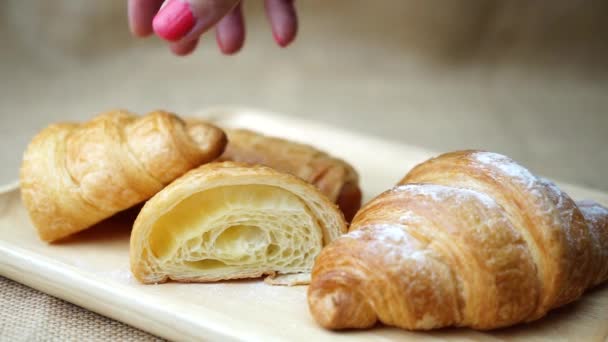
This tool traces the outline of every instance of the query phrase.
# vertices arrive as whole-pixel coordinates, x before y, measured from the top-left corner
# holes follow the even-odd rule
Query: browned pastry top
[[[23,201],[42,240],[54,241],[86,228],[120,211],[128,208],[149,198],[173,180],[193,168],[216,158],[222,153],[226,143],[226,137],[222,130],[212,125],[204,123],[187,124],[175,114],[159,111],[140,116],[121,110],[104,113],[84,123],[62,123],[50,125],[33,138],[24,155],[20,174],[21,190]]]
[[[336,203],[344,213],[349,222],[360,207],[362,194],[358,184],[359,178],[353,167],[341,159],[335,158],[309,145],[298,143],[275,137],[268,136],[246,129],[226,129],[229,141],[226,151],[219,159],[255,164],[262,164],[297,176],[314,185],[332,201]]]
[[[413,168],[396,187],[383,193],[365,205],[354,218],[349,233],[327,246],[316,260],[308,293],[308,302],[313,317],[324,327],[334,329],[371,327],[377,321],[407,329],[424,330],[453,326],[464,326],[479,329],[494,329],[541,318],[550,310],[578,299],[585,290],[607,280],[608,273],[608,210],[595,202],[575,202],[550,181],[537,177],[505,155],[481,151],[460,151],[445,154],[427,161]]]

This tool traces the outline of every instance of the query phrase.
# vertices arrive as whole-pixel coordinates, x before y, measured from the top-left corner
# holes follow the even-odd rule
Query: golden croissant
[[[324,245],[346,232],[346,224],[341,212],[314,186],[294,176],[268,167],[230,162],[214,162],[192,170],[172,183],[146,202],[135,222],[131,237],[130,255],[132,272],[138,280],[144,283],[161,283],[170,279],[183,282],[205,282],[231,279],[259,277],[265,274],[279,275],[275,280],[266,278],[270,283],[289,284],[307,283],[314,259]]]
[[[151,197],[170,182],[191,169],[216,158],[222,153],[226,143],[226,136],[220,128],[204,123],[195,123],[187,125],[176,115],[161,111],[153,112],[141,117],[125,111],[112,111],[100,115],[85,123],[63,123],[50,125],[33,138],[24,155],[20,175],[20,181],[22,200],[41,239],[47,241],[55,241],[87,228],[102,220],[131,207]]]
[[[608,279],[608,209],[592,201],[575,202],[551,182],[535,176],[512,160],[499,154],[477,151],[462,151],[442,155],[418,165],[394,188],[383,193],[365,205],[355,217],[348,233],[325,248],[315,262],[308,297],[310,311],[318,323],[329,329],[358,328],[370,327],[377,322],[413,330],[425,330],[452,326],[479,329],[494,329],[541,318],[550,310],[576,300],[588,289]]]
[[[229,141],[224,154],[219,158],[223,160],[241,162],[253,164],[260,164],[271,167],[277,170],[295,175],[314,185],[332,201],[336,203],[343,212],[347,222],[351,220],[360,207],[362,195],[358,182],[358,175],[352,166],[342,160],[333,157],[311,146],[275,137],[268,136],[245,129],[226,129]]]

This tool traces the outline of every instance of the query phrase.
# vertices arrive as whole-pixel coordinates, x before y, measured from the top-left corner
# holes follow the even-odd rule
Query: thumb
[[[239,2],[239,0],[167,0],[154,18],[152,24],[154,32],[160,37],[169,41],[189,41],[197,38],[212,27],[235,7]]]

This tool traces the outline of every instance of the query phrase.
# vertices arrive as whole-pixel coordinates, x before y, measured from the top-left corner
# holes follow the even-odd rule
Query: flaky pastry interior
[[[276,275],[291,275],[284,278],[290,284],[306,282],[307,278],[292,275],[309,273],[315,258],[323,246],[333,240],[346,231],[346,225],[340,210],[313,186],[294,176],[263,166],[252,166],[230,162],[208,164],[191,171],[165,188],[146,203],[136,220],[131,237],[131,262],[132,270],[137,279],[144,283],[158,283],[170,280],[185,282],[206,282],[230,279],[259,277],[265,274]]]

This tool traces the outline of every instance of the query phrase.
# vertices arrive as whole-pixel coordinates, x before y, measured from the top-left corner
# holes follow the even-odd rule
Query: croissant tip
[[[345,283],[340,281],[336,282],[332,272],[318,277],[313,277],[308,293],[308,299],[309,309],[318,324],[327,329],[336,330],[355,328],[367,328],[372,326],[376,323],[377,319],[375,312],[361,293],[356,290],[357,285],[348,281]]]
[[[336,329],[340,328],[340,310],[343,305],[342,303],[347,302],[346,297],[344,292],[318,293],[321,291],[314,291],[309,297],[309,302],[310,310],[318,323],[323,327],[327,329]]]

